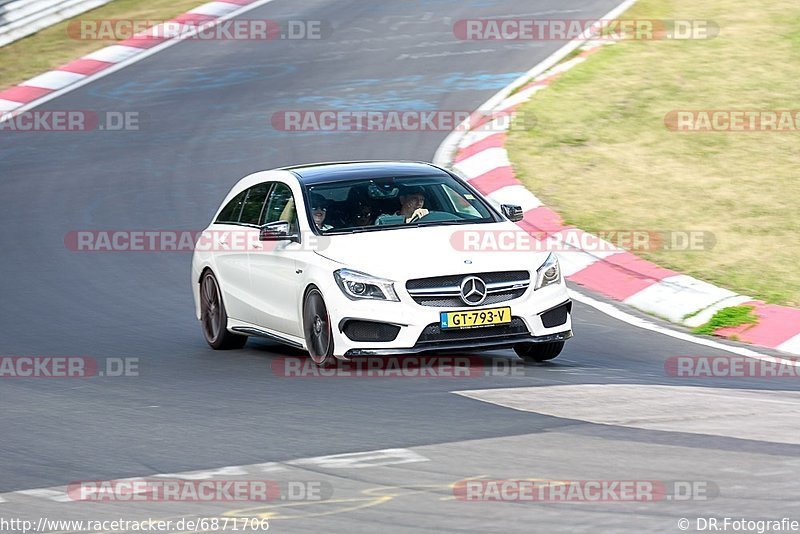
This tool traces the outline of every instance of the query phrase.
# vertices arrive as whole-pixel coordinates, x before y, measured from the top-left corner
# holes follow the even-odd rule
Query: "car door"
[[[214,225],[212,235],[217,274],[228,316],[242,321],[253,322],[256,318],[252,301],[249,259],[249,251],[254,243],[258,243],[259,221],[271,183],[263,183],[252,187],[237,195],[220,213]]]
[[[249,277],[249,267],[247,254],[232,247],[233,235],[239,228],[239,220],[244,202],[248,194],[248,190],[244,190],[227,203],[210,227],[206,230],[207,240],[207,246],[213,254],[214,269],[221,291],[226,310],[229,317],[242,320],[245,314],[246,300],[250,282]]]
[[[299,277],[297,273],[296,260],[302,245],[293,241],[261,241],[250,253],[250,266],[251,296],[257,318],[255,324],[274,331],[295,336],[302,336],[297,309],[297,300],[300,294]],[[282,221],[288,222],[293,232],[299,231],[295,198],[289,185],[282,182],[275,182],[267,200],[260,225]]]

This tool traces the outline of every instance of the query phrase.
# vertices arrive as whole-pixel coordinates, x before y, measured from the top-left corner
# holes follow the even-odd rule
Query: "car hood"
[[[452,274],[466,274],[480,272],[526,270],[533,272],[547,259],[548,252],[533,251],[528,248],[498,251],[495,247],[478,251],[474,245],[468,250],[464,250],[464,232],[480,235],[482,240],[489,233],[496,237],[502,233],[525,233],[516,225],[508,221],[488,224],[460,225],[414,228],[405,228],[321,237],[317,254],[341,264],[345,267],[379,277],[395,280],[400,280]]]

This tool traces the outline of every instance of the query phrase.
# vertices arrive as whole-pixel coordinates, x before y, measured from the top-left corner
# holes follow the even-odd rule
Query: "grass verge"
[[[512,131],[507,146],[519,178],[546,203],[561,213],[567,222],[593,232],[618,230],[687,231],[713,232],[716,242],[713,248],[692,251],[660,250],[634,252],[658,264],[769,302],[800,307],[800,273],[796,237],[800,231],[800,185],[796,176],[800,165],[800,132],[678,133],[665,128],[664,116],[672,110],[800,110],[800,4],[795,0],[757,0],[743,4],[735,0],[642,0],[622,17],[626,19],[702,19],[714,21],[721,28],[718,37],[706,40],[625,41],[602,49],[584,63],[567,72],[523,107],[524,112],[538,117],[534,128]]]
[[[757,324],[758,318],[753,312],[753,306],[734,306],[720,310],[705,324],[692,330],[694,334],[711,335],[717,330],[726,327],[734,327],[746,324]]]
[[[67,30],[70,21],[85,19],[124,19],[167,20],[203,4],[203,0],[116,0],[110,3],[47,28],[37,33],[0,48],[0,90],[11,86],[97,50],[112,44],[116,41],[88,40],[80,40],[69,37]]]

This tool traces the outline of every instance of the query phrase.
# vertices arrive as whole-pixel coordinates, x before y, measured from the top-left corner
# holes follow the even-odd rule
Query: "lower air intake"
[[[384,323],[358,320],[349,320],[344,325],[342,331],[350,340],[360,342],[389,342],[395,340],[400,330],[399,326]]]

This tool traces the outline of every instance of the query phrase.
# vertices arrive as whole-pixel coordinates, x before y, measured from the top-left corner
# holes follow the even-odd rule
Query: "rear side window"
[[[244,202],[239,222],[245,224],[258,225],[259,221],[269,189],[270,183],[263,183],[249,189],[247,196]]]
[[[215,222],[218,223],[238,223],[240,214],[248,191],[243,191],[234,197],[221,211]]]
[[[281,221],[285,221],[295,225],[297,220],[296,213],[296,209],[292,193],[290,187],[282,183],[276,183],[269,196],[264,214],[262,218],[261,224],[266,224]]]

